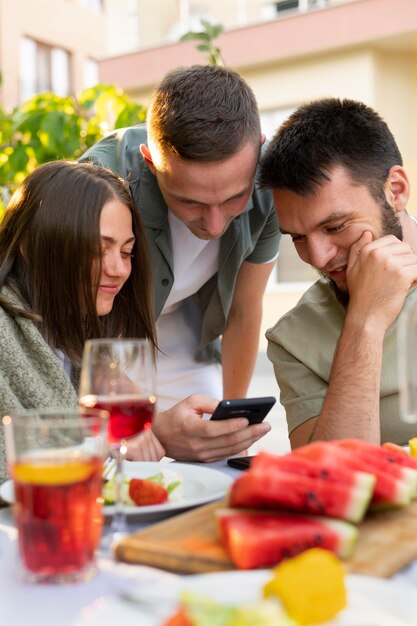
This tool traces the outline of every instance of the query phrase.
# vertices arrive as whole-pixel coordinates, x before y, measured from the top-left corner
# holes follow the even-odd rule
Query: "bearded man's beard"
[[[394,208],[389,204],[384,195],[380,200],[381,208],[381,237],[387,235],[391,234],[401,241],[403,240],[403,232],[399,217]],[[349,294],[348,290],[342,289],[330,278],[327,275],[320,273],[328,282],[337,300],[343,307],[347,308],[349,301]]]

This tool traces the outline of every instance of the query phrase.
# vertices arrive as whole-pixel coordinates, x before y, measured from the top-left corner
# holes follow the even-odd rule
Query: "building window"
[[[272,0],[262,5],[261,16],[264,19],[273,19],[279,16],[285,16],[285,13],[290,11],[295,12],[304,12],[318,8],[324,8],[329,5],[329,0]]]
[[[83,82],[84,84],[84,88],[92,87],[98,84],[99,80],[98,64],[95,60],[91,59],[87,59],[84,63],[84,77]]]
[[[296,9],[300,8],[299,7],[299,0],[280,0],[274,3],[276,13],[282,13],[280,12]]]
[[[48,46],[25,36],[21,41],[20,50],[20,100],[24,101],[36,94],[51,91],[61,96],[67,96],[70,92],[70,56],[68,52],[60,48]]]

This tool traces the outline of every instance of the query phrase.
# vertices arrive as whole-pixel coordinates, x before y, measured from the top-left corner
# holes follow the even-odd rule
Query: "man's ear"
[[[139,148],[142,155],[145,161],[150,168],[153,173],[155,174],[155,167],[149,149],[145,144],[141,144]]]
[[[385,186],[385,191],[387,199],[390,205],[393,206],[396,212],[400,212],[406,209],[409,200],[410,192],[410,185],[408,177],[403,167],[398,165],[397,165],[390,168]]]

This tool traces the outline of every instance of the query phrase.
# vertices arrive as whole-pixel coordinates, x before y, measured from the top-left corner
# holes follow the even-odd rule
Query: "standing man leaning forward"
[[[256,100],[250,88],[236,72],[217,66],[192,66],[169,73],[155,90],[148,110],[147,125],[115,131],[92,147],[83,157],[110,168],[128,180],[135,204],[140,212],[153,258],[154,302],[159,352],[158,361],[158,395],[160,408],[169,408],[180,398],[195,392],[217,398],[245,397],[256,359],[262,311],[262,297],[278,252],[279,230],[271,193],[254,189],[255,177],[263,139]],[[228,422],[215,428],[234,432],[239,425]],[[195,421],[194,436],[215,424],[199,426]],[[220,336],[222,369],[220,366]]]
[[[301,259],[318,270],[322,276],[304,295],[298,304],[267,332],[269,357],[273,363],[287,417],[291,446],[297,447],[310,441],[354,437],[377,443],[389,440],[403,445],[415,431],[400,421],[396,364],[396,332],[399,314],[406,301],[417,300],[417,222],[406,211],[410,191],[408,177],[402,165],[402,158],[391,132],[376,112],[361,103],[348,100],[326,99],[301,106],[277,131],[261,164],[261,186],[272,188],[281,232],[290,235]]]

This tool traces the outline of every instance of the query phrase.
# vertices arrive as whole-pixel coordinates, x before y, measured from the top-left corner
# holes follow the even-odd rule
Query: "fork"
[[[115,459],[111,457],[107,457],[104,462],[103,469],[103,480],[108,481],[112,479],[115,474],[116,470],[116,461]]]

